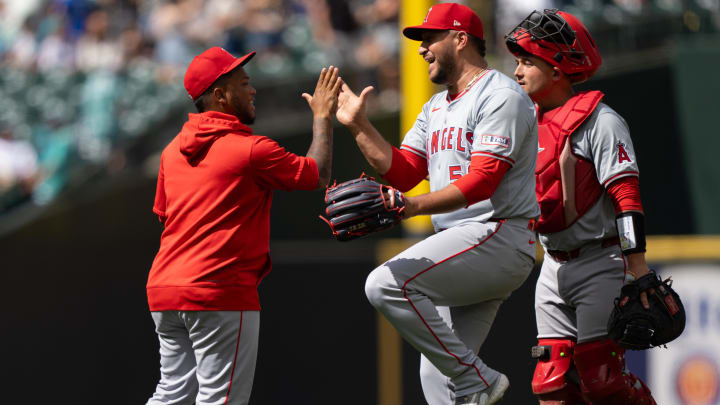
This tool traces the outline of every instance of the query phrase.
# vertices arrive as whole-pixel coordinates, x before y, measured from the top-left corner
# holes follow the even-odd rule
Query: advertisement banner
[[[643,353],[646,360],[648,383],[658,404],[697,405],[720,405],[719,393],[720,389],[720,264],[678,264],[666,265],[657,269],[662,279],[672,276],[673,286],[681,297],[687,314],[687,323],[683,334],[664,348],[656,348]]]

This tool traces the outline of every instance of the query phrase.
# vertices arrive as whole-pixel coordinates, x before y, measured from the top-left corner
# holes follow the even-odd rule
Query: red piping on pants
[[[242,328],[243,317],[244,311],[241,311],[240,324],[237,340],[235,354],[231,373],[231,377],[226,397],[225,404],[227,405],[228,401],[229,401],[230,393],[234,376],[234,373],[236,365],[240,339]]]
[[[407,291],[406,288],[407,284],[422,274],[442,263],[459,255],[477,247],[484,243],[497,233],[505,221],[506,220],[500,220],[495,230],[481,241],[479,243],[442,260],[423,270],[409,279],[404,283],[402,288],[404,297],[410,304],[415,312],[432,335],[446,352],[457,360],[459,364],[468,367],[473,367],[482,381],[488,386],[490,386],[482,376],[477,367],[473,364],[463,363],[457,355],[449,351],[432,329],[430,327],[407,295]]]

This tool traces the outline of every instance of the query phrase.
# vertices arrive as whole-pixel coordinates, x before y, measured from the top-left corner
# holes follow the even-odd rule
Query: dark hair
[[[193,101],[196,109],[198,113],[202,113],[206,111],[207,108],[210,103],[210,98],[212,95],[212,89],[214,89],[214,86],[212,86],[202,94],[195,100]]]
[[[471,44],[480,55],[480,56],[485,57],[486,51],[486,41],[468,33],[468,39]]]
[[[232,73],[236,71],[235,69],[231,71],[222,75],[212,84],[196,99],[193,102],[198,113],[202,113],[206,111],[212,103],[213,90],[219,87],[223,88],[227,84],[228,80]]]
[[[525,57],[525,58],[529,57],[534,56],[519,45],[517,42],[508,40],[507,42],[506,40],[506,47],[507,45],[509,51],[514,55],[518,57]]]

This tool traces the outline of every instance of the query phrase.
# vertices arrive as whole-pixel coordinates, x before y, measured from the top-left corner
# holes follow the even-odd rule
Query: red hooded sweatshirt
[[[271,268],[269,251],[270,211],[273,190],[315,189],[318,185],[318,167],[313,159],[292,154],[267,137],[253,135],[250,128],[231,115],[213,111],[200,114],[189,114],[189,120],[162,153],[155,200],[153,210],[164,224],[160,247],[149,274],[147,289],[150,311],[180,310],[260,310],[257,286]]]

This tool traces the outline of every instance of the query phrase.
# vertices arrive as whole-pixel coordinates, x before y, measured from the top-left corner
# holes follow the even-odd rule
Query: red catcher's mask
[[[602,63],[598,48],[587,29],[580,20],[571,14],[555,9],[546,9],[542,12],[535,10],[505,37],[507,46],[510,52],[517,56],[522,50],[542,59],[561,70],[569,78],[572,83],[580,83],[592,77]]]

